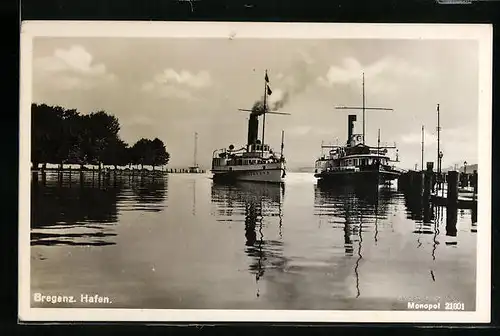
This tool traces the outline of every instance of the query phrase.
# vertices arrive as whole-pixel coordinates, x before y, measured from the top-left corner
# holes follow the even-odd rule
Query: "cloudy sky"
[[[290,167],[312,166],[320,151],[321,142],[329,143],[346,142],[348,111],[334,110],[337,105],[362,106],[362,72],[366,79],[366,106],[394,108],[394,112],[382,111],[366,111],[366,140],[376,146],[377,130],[381,128],[381,142],[397,143],[402,168],[411,168],[420,163],[421,126],[425,125],[426,161],[434,161],[436,156],[436,104],[441,104],[443,167],[464,162],[477,163],[478,127],[478,46],[476,41],[444,40],[340,40],[255,39],[119,38],[59,38],[35,37],[33,47],[33,102],[78,109],[82,113],[103,110],[118,117],[121,124],[120,137],[131,145],[141,137],[163,139],[171,156],[171,167],[179,167],[193,164],[194,132],[199,133],[198,160],[201,165],[209,166],[213,149],[245,144],[248,115],[237,108],[249,108],[262,96],[264,88],[264,70],[268,69],[272,94],[270,99],[276,101],[287,91],[290,97],[281,111],[290,112],[290,116],[269,115],[266,119],[266,142],[279,151],[281,130],[285,130],[285,153]],[[358,118],[357,132],[362,132],[361,117]]]

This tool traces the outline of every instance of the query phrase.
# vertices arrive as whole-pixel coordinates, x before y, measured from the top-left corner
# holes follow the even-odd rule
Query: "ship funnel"
[[[248,127],[248,135],[247,144],[250,145],[255,144],[257,140],[258,136],[258,123],[259,125],[258,118],[258,114],[254,113],[251,113],[249,118]]]
[[[350,146],[352,137],[353,136],[354,124],[355,120],[356,122],[356,115],[349,115],[348,118],[348,137],[347,142],[348,146]]]

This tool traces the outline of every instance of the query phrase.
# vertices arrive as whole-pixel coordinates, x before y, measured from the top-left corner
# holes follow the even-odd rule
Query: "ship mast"
[[[422,125],[421,132],[422,132],[421,137],[422,137],[421,144],[421,169],[423,172],[424,168],[424,125]]]
[[[194,139],[194,163],[193,167],[197,167],[197,144],[198,134],[199,133],[195,132]]]
[[[265,140],[265,120],[266,114],[291,115],[289,114],[291,113],[273,111],[269,111],[267,107],[267,95],[272,93],[268,85],[269,81],[268,75],[266,69],[265,73],[263,105],[263,111],[261,112],[257,110],[249,109],[238,109],[239,111],[255,113],[258,116],[263,115],[262,136],[262,148],[261,146],[262,158],[263,156]],[[283,130],[282,137],[284,136],[284,132]],[[283,143],[282,141],[282,145],[283,147]]]
[[[366,111],[365,102],[365,75],[363,71],[362,80],[362,115],[363,113],[362,117],[363,121],[362,122],[363,130],[362,141],[363,139],[363,144],[365,144],[365,109]]]
[[[262,159],[264,156],[264,147],[265,141],[264,143],[265,137],[265,129],[267,106],[267,85],[268,79],[267,70],[266,68],[265,74],[264,89],[263,108],[263,114],[262,133],[262,144],[261,148],[262,150]]]
[[[365,75],[363,71],[362,82],[362,107],[358,107],[340,106],[334,108],[339,109],[361,110],[362,110],[362,114],[363,134],[362,133],[363,144],[365,144],[365,136],[366,132],[365,125],[365,111],[368,110],[389,111],[393,111],[395,110],[391,108],[377,107],[366,107],[365,102]]]
[[[441,105],[437,104],[437,169],[438,173],[441,173],[441,162],[440,153],[440,129],[441,131],[440,122],[440,106]]]
[[[284,142],[284,130],[282,130],[281,145],[280,159],[282,160],[283,158]]]
[[[380,127],[378,130],[377,146],[377,155],[380,155]]]

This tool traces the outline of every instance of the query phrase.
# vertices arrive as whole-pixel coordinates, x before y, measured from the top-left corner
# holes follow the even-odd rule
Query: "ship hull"
[[[336,184],[385,184],[397,179],[400,175],[400,172],[384,171],[378,171],[363,171],[351,172],[347,171],[335,172],[324,172],[316,173],[314,177],[318,178],[318,182]]]
[[[212,169],[213,179],[217,181],[250,181],[255,182],[278,183],[284,183],[285,179],[285,170],[283,166],[279,164],[269,164],[264,166],[252,167],[237,166],[233,167],[222,167],[225,169]]]

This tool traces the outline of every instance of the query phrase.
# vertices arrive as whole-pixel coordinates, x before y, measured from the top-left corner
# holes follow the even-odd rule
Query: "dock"
[[[171,174],[204,174],[206,171],[202,169],[193,170],[189,168],[168,168],[162,167],[158,169],[153,169],[123,166],[111,167],[103,167],[100,169],[93,166],[73,167],[76,165],[62,165],[64,166],[46,168],[33,167],[31,170],[32,181],[39,183],[45,184],[46,179],[72,182],[97,181],[112,181],[123,177],[127,177],[133,180],[138,179],[156,179]]]
[[[439,173],[432,171],[432,165],[428,165],[427,171],[409,171],[399,177],[398,186],[401,190],[419,194],[434,204],[439,205],[447,205],[455,206],[459,208],[470,209],[477,206],[477,194],[478,190],[477,185],[477,170],[474,170],[471,174],[461,173],[457,171],[449,171],[445,173]]]

